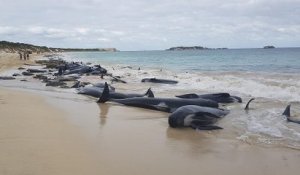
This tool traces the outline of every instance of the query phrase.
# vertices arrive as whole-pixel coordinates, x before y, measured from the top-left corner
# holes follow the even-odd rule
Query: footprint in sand
[[[0,104],[5,104],[4,100],[0,97]]]

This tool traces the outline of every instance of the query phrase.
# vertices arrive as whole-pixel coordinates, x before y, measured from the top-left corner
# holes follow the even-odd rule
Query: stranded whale
[[[214,101],[199,98],[195,99],[189,99],[169,98],[152,98],[138,97],[122,99],[113,99],[109,96],[111,95],[109,91],[109,89],[107,83],[106,84],[106,85],[101,96],[97,102],[100,103],[104,103],[108,101],[111,101],[119,103],[124,105],[138,107],[144,108],[161,111],[168,112],[172,112],[176,110],[178,108],[182,106],[189,105],[193,105],[211,107],[217,108],[218,107],[218,103]]]
[[[145,78],[140,81],[142,82],[148,82],[155,83],[170,84],[177,84],[178,82],[179,81],[164,79],[150,78]]]
[[[170,126],[174,128],[183,127],[191,127],[195,129],[206,130],[222,129],[221,127],[213,125],[213,124],[217,122],[217,120],[226,115],[230,112],[227,110],[220,109],[216,108],[204,107],[192,105],[187,105],[179,108],[172,113],[169,117],[168,121]]]
[[[241,98],[236,96],[232,96],[228,93],[221,93],[205,94],[198,94],[192,93],[190,94],[185,94],[176,96],[176,97],[181,98],[198,98],[209,99],[215,101],[219,103],[230,103],[237,102],[241,103],[242,101],[242,99]]]
[[[130,94],[115,92],[113,87],[108,87],[108,85],[107,84],[107,88],[109,88],[109,91],[113,91],[113,92],[110,93],[110,98],[113,99],[120,99],[136,97],[143,97],[145,96],[150,97],[154,97],[154,95],[150,87],[146,92],[147,93],[142,94],[130,93]],[[104,90],[104,88],[102,88],[95,86],[85,86],[87,87],[80,88],[78,92],[79,94],[83,94],[91,96],[98,98],[101,96]]]

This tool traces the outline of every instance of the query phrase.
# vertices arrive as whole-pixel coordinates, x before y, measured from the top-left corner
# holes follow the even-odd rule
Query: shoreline
[[[1,113],[0,132],[0,147],[1,153],[0,164],[3,174],[18,174],[22,173],[37,174],[133,174],[192,174],[196,173],[233,175],[246,174],[298,174],[298,163],[300,159],[300,154],[299,150],[278,146],[267,147],[227,137],[231,132],[228,123],[231,124],[230,117],[225,118],[225,130],[213,132],[205,132],[188,129],[173,129],[168,127],[167,119],[168,114],[161,112],[117,105],[112,103],[102,104],[97,104],[94,99],[71,93],[52,91],[43,91],[34,89],[8,88],[0,85],[0,109]]]

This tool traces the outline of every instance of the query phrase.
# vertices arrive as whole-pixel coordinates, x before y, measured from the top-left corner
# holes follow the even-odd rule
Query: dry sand
[[[160,112],[110,104],[97,104],[86,99],[82,95],[83,100],[64,97],[61,93],[52,98],[42,93],[35,93],[27,91],[14,90],[0,87],[0,175],[26,174],[35,175],[60,174],[64,175],[83,174],[132,175],[136,174],[151,175],[164,175],[168,174],[177,175],[187,174],[224,175],[251,175],[255,174],[264,175],[299,174],[300,151],[281,147],[265,147],[244,143],[234,139],[227,139],[221,135],[227,130],[208,132],[198,132],[191,129],[173,129],[168,127],[167,118],[168,114]],[[0,67],[18,66],[22,63],[15,60],[17,64],[7,65]]]
[[[30,54],[30,59],[28,60],[20,60],[19,58],[19,54],[15,53],[8,53],[1,51],[0,52],[0,72],[9,69],[14,68],[18,68],[18,67],[23,65],[24,63],[29,64],[34,64],[34,60],[38,58],[38,57],[42,55],[32,54]]]

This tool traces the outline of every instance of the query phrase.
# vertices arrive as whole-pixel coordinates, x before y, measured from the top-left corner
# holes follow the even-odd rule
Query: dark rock
[[[58,59],[52,59],[48,60],[38,60],[34,61],[38,64],[41,64],[46,66],[46,68],[57,68],[57,67],[65,64],[65,61]]]
[[[115,77],[111,77],[114,78],[110,81],[115,82],[120,82],[126,84],[127,82],[123,80],[119,79],[121,78]]]
[[[34,78],[39,79],[44,81],[48,80],[48,77],[42,74],[38,74],[33,77]]]
[[[31,69],[27,69],[28,72],[33,73],[44,73],[48,71],[46,70],[32,69]]]
[[[75,81],[79,78],[81,77],[68,76],[70,77],[58,77],[55,79],[61,82],[66,81]]]
[[[21,76],[21,74],[17,73],[15,73],[11,76]]]
[[[0,80],[14,80],[15,78],[14,77],[6,76],[0,76]]]
[[[53,87],[62,86],[66,86],[66,83],[65,82],[61,82],[56,80],[50,80],[52,81],[48,81],[46,84],[46,86],[55,86]]]
[[[27,72],[22,72],[22,75],[27,76],[31,76],[35,74],[28,72]]]

